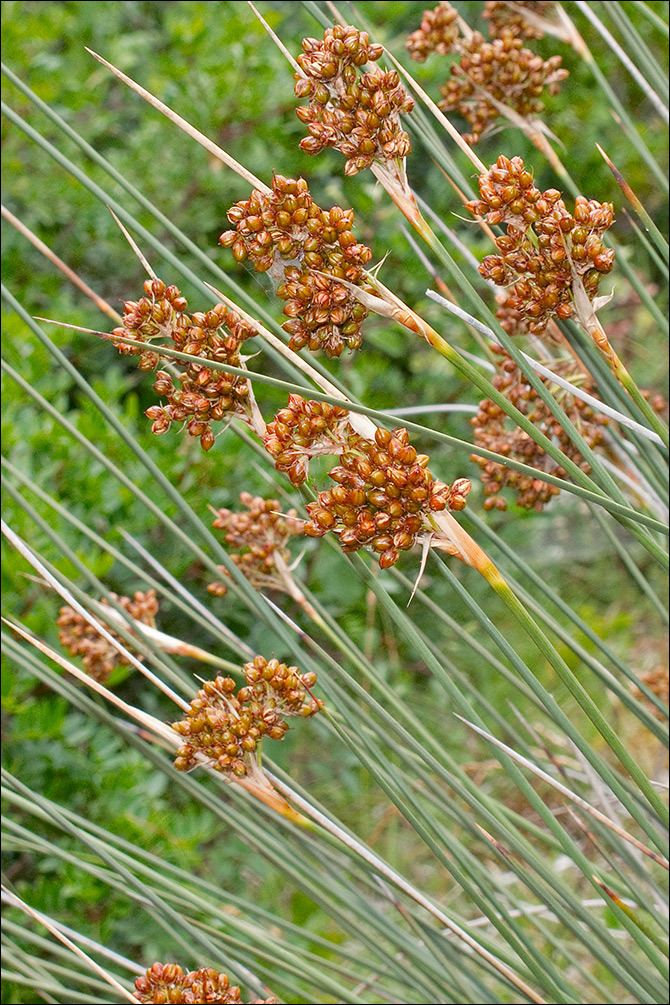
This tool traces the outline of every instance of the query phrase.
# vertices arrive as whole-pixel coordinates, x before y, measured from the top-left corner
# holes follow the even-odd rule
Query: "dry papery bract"
[[[499,406],[489,398],[480,402],[478,413],[473,418],[475,445],[529,465],[542,473],[547,472],[564,480],[567,476],[565,470],[557,465],[527,433],[511,422]],[[498,372],[492,381],[493,385],[542,432],[554,441],[566,455],[588,473],[590,468],[559,423],[516,365],[503,349],[496,347]],[[484,509],[507,509],[507,500],[500,493],[505,488],[512,488],[517,494],[516,502],[521,507],[540,511],[560,491],[557,486],[474,454],[471,458],[479,465],[485,494]],[[595,413],[587,403],[558,388],[559,402],[588,445],[593,448],[604,442],[604,426],[610,422],[606,416]],[[588,377],[571,359],[551,361],[552,371],[593,392]],[[545,377],[540,377],[544,385],[551,389],[551,381]]]
[[[211,425],[236,416],[250,423],[250,384],[245,378],[209,368],[201,358],[190,363],[178,362],[185,370],[174,373],[174,361],[161,354],[161,343],[169,348],[218,363],[241,367],[240,346],[257,333],[237,315],[221,303],[206,312],[187,313],[188,303],[175,285],[169,286],[155,278],[144,282],[145,296],[136,302],[130,301],[124,305],[123,326],[114,330],[109,337],[122,354],[139,355],[139,367],[143,370],[155,370],[161,360],[167,360],[170,368],[157,371],[154,389],[169,404],[152,406],[145,412],[152,421],[152,431],[158,435],[167,432],[173,422],[185,423],[189,435],[199,437],[203,450],[209,450],[216,439]],[[148,344],[145,349],[114,340],[128,337]]]
[[[284,313],[289,319],[282,326],[290,336],[289,348],[297,351],[303,348],[321,349],[330,357],[339,357],[344,349],[357,350],[362,344],[361,325],[367,315],[366,309],[338,279],[372,292],[365,282],[365,267],[373,257],[370,248],[357,242],[352,230],[354,213],[336,206],[324,211],[315,203],[303,178],[289,179],[275,174],[270,194],[255,189],[248,200],[239,202],[228,211],[228,219],[235,229],[222,233],[219,243],[230,248],[236,261],[249,260],[258,272],[268,272],[277,284],[277,295],[285,302]]]
[[[281,514],[279,501],[273,498],[267,499],[243,491],[240,495],[240,501],[246,509],[241,512],[234,512],[226,508],[220,508],[212,526],[225,532],[225,540],[232,550],[230,557],[256,590],[271,589],[282,591],[286,590],[286,584],[278,568],[278,560],[288,566],[291,557],[287,545],[290,539],[304,534],[304,522],[293,508]],[[218,581],[208,586],[209,592],[222,597],[227,591],[226,583]],[[223,577],[228,575],[224,568],[219,567]]]
[[[500,254],[486,256],[479,267],[481,276],[506,289],[507,297],[498,314],[510,335],[526,331],[536,335],[543,333],[552,318],[567,319],[575,313],[574,292],[575,281],[581,281],[590,303],[596,298],[601,278],[613,269],[615,251],[605,247],[601,237],[614,221],[613,205],[577,196],[573,215],[569,213],[558,190],[552,188],[542,192],[535,187],[533,176],[519,156],[509,159],[501,154],[494,166],[478,177],[480,199],[467,202],[466,207],[473,215],[485,218],[490,225],[507,224],[506,235],[494,238]]]
[[[135,979],[135,992],[133,996],[138,1002],[156,1005],[166,1005],[166,1003],[183,1003],[183,1005],[196,1005],[196,1003],[210,1003],[210,1005],[238,1005],[241,1001],[241,992],[239,986],[231,985],[227,976],[211,968],[204,967],[185,973],[181,967],[176,964],[163,964],[156,962],[141,976]],[[266,999],[254,999],[250,1005],[276,1005],[277,998],[271,997]]]
[[[186,771],[205,763],[215,770],[235,778],[255,777],[260,771],[257,759],[260,744],[264,737],[280,741],[289,727],[285,719],[292,716],[311,716],[318,712],[323,704],[309,693],[316,681],[316,675],[312,672],[301,675],[298,668],[259,656],[242,667],[247,684],[239,689],[232,678],[219,676],[214,680],[205,682],[191,703],[185,719],[172,724],[172,728],[185,740],[177,752],[175,768]]]
[[[410,138],[400,125],[400,116],[412,110],[414,102],[401,84],[397,70],[384,71],[377,67],[364,71],[364,64],[378,61],[383,52],[383,46],[370,42],[368,33],[351,26],[336,26],[326,29],[322,40],[307,37],[302,44],[303,51],[296,60],[301,72],[296,74],[295,93],[299,98],[309,98],[309,105],[297,109],[298,118],[308,125],[309,136],[300,141],[301,150],[314,155],[328,146],[339,150],[347,159],[344,169],[346,175],[352,175],[376,162],[383,165],[393,161],[401,161],[411,150]]]
[[[639,679],[666,707],[670,700],[670,673],[667,665],[656,667],[638,674]],[[656,707],[638,687],[631,683],[631,689],[636,698],[645,702],[652,713],[661,721],[665,721],[666,717],[662,711]]]
[[[81,656],[86,672],[97,681],[105,683],[116,667],[130,665],[129,661],[78,612],[67,605],[60,609],[57,621],[59,639],[63,647],[75,656]],[[158,603],[155,591],[151,589],[144,593],[136,592],[132,598],[111,593],[112,598],[134,619],[150,627],[155,627],[155,617],[158,612]],[[123,640],[109,627],[105,625],[107,631],[127,647],[127,643]],[[105,598],[100,602],[106,606],[110,606]]]
[[[421,27],[407,38],[407,47],[413,59],[423,62],[433,51],[443,55],[454,52],[461,60],[450,67],[451,77],[441,90],[442,98],[438,106],[445,111],[456,111],[470,124],[471,132],[463,134],[463,139],[471,145],[476,144],[491,125],[502,113],[496,102],[529,121],[544,110],[543,93],[545,89],[551,95],[557,94],[561,83],[568,75],[568,71],[561,67],[561,56],[552,56],[546,61],[526,48],[512,25],[500,28],[499,36],[488,42],[478,31],[466,38],[462,36],[458,24],[458,12],[448,3],[441,3],[433,10],[424,12]]]

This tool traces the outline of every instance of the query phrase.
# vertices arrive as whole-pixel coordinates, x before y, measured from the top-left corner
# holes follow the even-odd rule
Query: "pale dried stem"
[[[469,933],[450,918],[441,909],[394,870],[366,846],[312,806],[297,793],[275,776],[271,776],[274,785],[308,816],[358,855],[434,917],[452,934],[456,936],[478,955],[483,958],[526,996],[538,1005],[548,1005],[538,994],[505,964],[477,942]]]
[[[560,25],[553,25],[551,21],[544,22],[543,18],[539,18],[543,24],[535,26],[541,28],[545,34],[554,36],[568,42],[582,58],[593,62],[593,57],[587,44],[574,23],[563,8],[563,4],[555,4],[555,14],[559,15]],[[535,19],[536,15],[527,13],[523,15],[530,25]]]
[[[509,106],[495,98],[482,86],[473,83],[475,93],[486,101],[511,123],[522,131],[545,158],[558,175],[563,178],[567,178],[567,171],[560,159],[549,143],[544,133],[545,127],[541,120],[527,118],[522,116]]]
[[[108,972],[82,950],[62,932],[52,924],[48,918],[43,914],[34,910],[2,884],[3,898],[13,906],[22,910],[45,928],[59,941],[86,964],[91,970],[108,983],[112,987],[126,1000],[136,1004],[138,1000]]]
[[[102,298],[93,290],[64,262],[25,225],[19,220],[3,205],[1,209],[2,216],[10,223],[24,236],[79,289],[104,313],[117,324],[122,320],[120,315]]]
[[[296,72],[304,76],[297,62],[283,43],[259,12],[251,0],[247,0],[249,6],[253,12],[280,50],[285,56]]]
[[[296,603],[300,606],[310,619],[321,624],[321,619],[316,611],[309,601],[308,601],[281,554],[275,550],[273,557],[277,570],[287,592]]]
[[[483,729],[455,713],[453,714],[486,740],[503,751],[513,760],[526,768],[569,799],[582,810],[602,824],[666,870],[670,870],[670,863],[663,857],[648,847],[603,813],[538,766]]]
[[[333,18],[334,22],[338,23],[343,26],[346,26],[347,24],[346,20],[336,7],[332,0],[327,0],[326,5],[330,12]]]
[[[41,640],[32,635],[17,624],[3,618],[4,623],[15,632],[75,678],[115,706],[125,715],[135,720],[144,728],[154,733],[174,749],[178,748],[182,742],[169,726],[147,713],[125,702],[117,695]],[[173,699],[182,711],[188,711],[189,705],[177,696]]]
[[[151,733],[160,738],[163,744],[175,751],[182,745],[183,739],[166,724],[140,709],[126,703],[110,690],[70,662],[45,643],[31,635],[18,625],[3,618],[2,621],[15,632],[81,682],[114,705],[129,718],[134,720]],[[305,826],[306,821],[302,814],[296,812],[274,788],[271,779],[256,765],[252,775],[232,778],[213,770],[205,756],[197,752],[196,757],[201,766],[229,784],[238,784],[269,807],[294,822]],[[183,711],[188,712],[191,706],[177,697],[172,697]]]
[[[111,208],[112,207],[108,207],[110,212],[122,233],[136,256],[149,276],[153,280],[157,279],[156,275],[147,259],[128,231]]]
[[[81,615],[88,624],[120,653],[131,664],[182,709],[186,710],[190,707],[184,700],[140,661],[123,645],[121,641],[108,632],[92,614],[76,600],[74,596],[55,578],[26,545],[3,520],[0,525],[2,532],[18,551],[48,584],[62,597],[71,608]]]
[[[228,306],[237,313],[250,325],[270,344],[315,383],[324,393],[342,400],[348,400],[344,394],[310,365],[306,360],[291,350],[276,336],[219,290],[207,283],[205,284]],[[361,435],[368,439],[373,439],[376,427],[370,419],[362,415],[350,413],[349,421],[355,430]]]
[[[221,659],[201,648],[167,634],[152,626],[131,618],[126,619],[115,609],[109,606],[101,604],[98,609],[99,613],[104,614],[107,620],[113,624],[123,627],[128,627],[128,619],[131,623],[129,630],[134,631],[140,638],[144,636],[162,650],[168,653],[192,658],[205,663],[227,669],[233,665]]]
[[[392,53],[385,49],[385,53],[400,73],[408,81],[410,85],[436,118],[449,134],[454,141],[468,158],[480,174],[487,171],[483,163],[444,114],[438,106],[406,69],[401,64]]]
[[[85,47],[88,52],[97,60],[105,66],[116,76],[192,138],[196,140],[206,150],[233,170],[255,188],[266,194],[270,194],[271,190],[230,155],[161,101],[127,75],[89,48]]]

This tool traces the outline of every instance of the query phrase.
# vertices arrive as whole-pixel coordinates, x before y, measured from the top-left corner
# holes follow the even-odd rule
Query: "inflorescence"
[[[184,973],[183,969],[176,964],[163,964],[156,962],[141,976],[135,979],[135,992],[133,996],[137,1001],[145,1004],[162,1005],[166,1003],[182,1003],[192,1005],[199,1003],[210,1003],[210,1005],[238,1005],[241,1001],[241,992],[238,986],[231,985],[227,976],[211,968],[202,967],[195,971]],[[251,1005],[276,1005],[277,998],[271,997],[267,999],[255,999]]]
[[[85,670],[92,677],[101,683],[105,682],[116,667],[130,665],[129,661],[80,614],[69,606],[65,606],[60,609],[58,621],[60,644],[73,655],[82,657]],[[145,593],[135,592],[133,599],[111,593],[112,598],[135,620],[153,628],[158,610],[158,603],[155,591],[151,589]],[[105,629],[131,651],[129,644],[106,624]],[[105,598],[100,602],[106,606],[110,606]]]
[[[413,59],[423,62],[434,51],[443,54],[454,52],[461,60],[450,67],[451,77],[441,90],[443,97],[438,106],[446,111],[457,111],[470,124],[471,132],[462,135],[471,146],[479,141],[487,128],[500,116],[502,104],[524,119],[530,119],[543,111],[542,93],[557,94],[561,82],[569,73],[561,67],[561,56],[552,56],[546,61],[523,46],[523,39],[508,27],[501,29],[500,36],[488,41],[477,31],[468,38],[461,37],[457,21],[457,11],[448,3],[441,3],[433,11],[424,11],[422,26],[408,37],[407,47]]]
[[[568,478],[566,472],[524,431],[516,426],[490,398],[480,402],[478,413],[471,419],[475,434],[475,445],[536,468],[539,473],[549,473],[560,479]],[[498,372],[492,381],[493,385],[542,432],[587,473],[591,469],[559,423],[516,365],[502,349],[498,349]],[[470,458],[479,465],[485,494],[484,509],[507,509],[507,501],[500,493],[505,488],[513,488],[517,494],[517,505],[539,511],[561,490],[556,486],[475,454]],[[596,447],[604,441],[604,427],[608,422],[607,417],[597,413],[585,402],[559,389],[562,407],[589,446]],[[574,360],[551,362],[553,371],[574,383],[585,382],[584,373],[575,374]],[[540,377],[545,386],[552,387],[549,378]]]
[[[554,6],[553,0],[529,0],[515,3],[513,7],[503,0],[487,0],[482,15],[489,23],[489,33],[491,37],[500,37],[504,31],[508,31],[517,36],[525,39],[540,38],[544,37],[544,30],[530,23],[524,16],[527,12],[544,18]]]
[[[305,38],[302,44],[303,51],[296,59],[301,72],[296,74],[295,93],[299,98],[309,98],[309,105],[297,109],[297,115],[308,127],[309,135],[300,142],[301,149],[308,154],[315,154],[327,147],[337,148],[347,159],[344,170],[346,175],[353,175],[377,162],[383,164],[404,159],[411,149],[409,137],[400,124],[400,116],[412,110],[414,102],[401,84],[397,70],[384,71],[377,67],[363,73],[364,64],[377,61],[383,53],[383,46],[370,42],[368,34],[350,26],[336,25],[325,30],[323,39]]]
[[[224,232],[219,239],[222,245],[230,248],[236,261],[249,260],[257,271],[268,272],[278,282],[277,295],[285,302],[284,313],[289,319],[282,327],[291,336],[289,347],[297,351],[306,347],[312,350],[323,349],[328,356],[338,357],[344,349],[358,349],[362,343],[361,326],[368,312],[340,280],[365,288],[365,268],[372,256],[371,249],[359,243],[353,233],[353,211],[336,206],[324,211],[314,201],[303,178],[295,180],[275,175],[269,195],[255,189],[248,200],[236,203],[228,212],[228,219],[235,229]]]
[[[152,431],[157,434],[166,433],[173,422],[185,423],[188,434],[200,438],[202,448],[209,451],[215,440],[212,423],[220,422],[235,415],[248,421],[250,413],[250,384],[245,378],[209,368],[202,359],[241,368],[240,345],[257,333],[222,303],[203,313],[187,314],[188,303],[176,286],[166,286],[161,280],[153,278],[144,282],[145,297],[136,302],[129,301],[124,306],[123,326],[115,329],[109,337],[122,354],[139,355],[139,367],[143,370],[155,370],[161,360],[173,361],[161,352],[160,339],[164,346],[200,358],[189,363],[179,362],[185,368],[176,378],[167,370],[158,370],[153,390],[167,399],[168,405],[152,405],[145,414],[153,421]],[[147,348],[138,348],[114,340],[120,338],[131,338],[147,344]]]
[[[307,536],[320,537],[331,531],[338,532],[343,552],[355,552],[368,545],[375,552],[382,568],[389,568],[397,562],[401,552],[411,549],[420,538],[432,532],[431,515],[447,508],[455,511],[464,509],[471,482],[460,478],[451,486],[435,480],[427,467],[429,458],[416,452],[405,429],[399,428],[391,432],[380,427],[376,432],[374,442],[363,438],[353,431],[348,435],[345,450],[341,453],[340,464],[330,471],[330,478],[337,483],[334,488],[319,493],[317,501],[306,504],[310,520],[305,526]]]
[[[507,235],[496,238],[496,245],[500,254],[487,256],[478,268],[483,277],[507,288],[508,295],[501,312],[501,319],[508,320],[508,332],[515,317],[533,334],[542,334],[551,318],[568,319],[574,312],[574,283],[580,280],[590,302],[596,297],[601,277],[610,272],[614,263],[614,250],[604,247],[602,236],[614,221],[613,205],[577,196],[573,215],[569,213],[558,190],[552,189],[542,192],[534,186],[533,176],[520,157],[507,158],[501,155],[493,166],[479,177],[480,199],[466,203],[466,207],[473,215],[485,218],[492,225],[507,224]]]
[[[339,454],[346,448],[349,435],[354,432],[349,421],[349,413],[346,409],[323,402],[306,400],[296,394],[290,394],[287,406],[278,411],[273,421],[268,424],[265,440],[265,448],[273,457],[277,470],[286,473],[293,485],[299,486],[306,480],[310,457]]]
[[[297,667],[289,667],[275,659],[267,660],[259,656],[243,667],[247,684],[239,690],[233,678],[217,676],[216,680],[205,682],[192,702],[184,720],[172,724],[172,728],[185,739],[177,753],[175,768],[186,771],[202,763],[237,779],[256,772],[258,767],[256,758],[263,736],[280,741],[288,728],[286,717],[315,715],[323,704],[312,696],[310,692],[317,678],[313,672],[302,675]]]
[[[231,559],[256,589],[285,590],[285,583],[277,567],[278,559],[286,565],[291,560],[287,545],[291,537],[304,535],[304,521],[299,519],[294,508],[282,515],[278,499],[264,499],[242,491],[240,501],[247,510],[237,513],[225,508],[219,508],[213,527],[225,531],[226,544],[237,550],[230,555]],[[208,591],[220,597],[228,591],[225,584],[219,581],[208,586]],[[224,568],[220,567],[222,575],[227,575]]]

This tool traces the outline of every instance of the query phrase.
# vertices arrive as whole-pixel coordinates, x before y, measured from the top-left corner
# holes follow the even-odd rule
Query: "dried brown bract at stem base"
[[[309,98],[309,105],[297,109],[298,118],[308,125],[309,136],[300,141],[301,150],[313,155],[328,147],[334,147],[346,156],[345,174],[352,175],[376,162],[381,164],[404,159],[411,149],[409,137],[400,124],[400,116],[412,110],[414,103],[401,84],[396,70],[385,72],[378,67],[363,73],[364,63],[377,61],[383,53],[383,46],[370,42],[368,34],[353,27],[337,25],[326,30],[322,40],[307,37],[302,44],[303,51],[296,60],[302,72],[296,75],[295,93],[299,98]]]
[[[667,666],[661,666],[639,674],[639,680],[661,701],[667,706],[670,699],[670,688],[669,671]],[[666,717],[647,697],[636,685],[631,685],[631,689],[635,697],[645,702],[656,717],[662,720]]]
[[[468,39],[460,35],[457,22],[458,12],[448,3],[441,3],[433,11],[424,11],[422,26],[408,37],[407,47],[413,59],[424,62],[433,51],[442,54],[453,52],[461,59],[450,67],[451,78],[441,90],[443,97],[438,106],[445,111],[457,111],[470,124],[471,132],[462,136],[471,145],[476,144],[487,129],[501,114],[500,105],[505,106],[522,118],[530,120],[544,110],[542,95],[544,90],[553,95],[558,93],[560,83],[569,73],[561,67],[561,56],[553,56],[546,61],[524,47],[522,39],[509,27],[500,29],[500,37],[488,41],[478,32],[473,32]]]
[[[565,470],[557,465],[528,434],[512,423],[499,406],[488,398],[480,403],[478,414],[471,419],[475,432],[475,444],[562,479],[567,477]],[[588,474],[590,468],[546,405],[526,380],[523,374],[503,350],[498,349],[498,372],[493,379],[492,384],[542,432],[553,440],[564,453]],[[474,453],[471,458],[479,465],[486,498],[484,509],[507,509],[507,500],[500,494],[505,487],[516,491],[518,506],[539,511],[561,490],[554,485],[481,457]],[[564,410],[590,447],[595,447],[603,442],[607,417],[594,413],[589,404],[557,388],[556,393]],[[571,360],[551,361],[553,371],[574,383],[580,382],[593,392],[585,373],[575,373],[575,362]],[[545,386],[552,388],[549,378],[540,377]]]
[[[85,671],[97,681],[104,683],[116,667],[130,665],[129,661],[80,614],[67,605],[60,609],[57,621],[60,644],[73,655],[82,657]],[[158,603],[155,591],[151,589],[145,593],[135,592],[133,599],[113,593],[110,594],[132,618],[150,627],[155,627],[155,617],[158,611]],[[106,630],[128,649],[128,644],[106,624]],[[106,606],[110,606],[104,598],[101,603]]]
[[[160,1005],[167,1003],[182,1003],[190,1005],[197,1003],[211,1003],[211,1005],[234,1005],[241,1002],[241,992],[238,986],[231,985],[227,976],[211,968],[203,968],[185,973],[181,967],[176,964],[163,964],[156,962],[141,976],[136,978],[134,998],[139,1002]],[[276,1005],[276,998],[272,997],[264,1000],[256,998],[251,1005]]]
[[[377,554],[381,568],[389,568],[397,562],[401,552],[411,549],[422,536],[435,531],[430,516],[445,509],[462,510],[471,484],[467,479],[459,479],[451,486],[435,480],[427,467],[429,457],[418,454],[409,441],[407,430],[400,428],[392,431],[377,429],[374,443],[351,432],[339,465],[330,471],[330,478],[337,483],[334,488],[319,493],[317,501],[306,505],[311,521],[304,526],[307,536],[320,537],[331,531],[338,532],[343,552],[355,552],[367,545]]]
[[[349,412],[344,408],[323,402],[307,400],[296,394],[290,394],[287,406],[278,411],[273,421],[268,424],[265,442],[266,449],[273,457],[277,470],[285,473],[296,487],[306,481],[310,457],[340,454],[346,447],[353,430],[349,421]]]
[[[261,773],[257,758],[263,737],[281,741],[288,728],[287,717],[295,716],[308,717],[318,712],[323,704],[309,693],[317,677],[312,672],[301,675],[298,667],[289,667],[275,659],[267,660],[258,655],[253,661],[243,666],[247,684],[238,690],[233,678],[219,676],[213,681],[205,682],[193,701],[185,719],[172,724],[172,728],[183,737],[185,742],[178,750],[174,766],[179,770],[188,770],[204,763],[234,779]]]
[[[480,199],[466,203],[466,207],[473,215],[485,218],[492,225],[507,224],[507,235],[496,238],[496,245],[500,254],[487,256],[478,268],[482,276],[508,289],[503,314],[511,320],[513,311],[532,334],[541,334],[552,317],[569,318],[575,313],[574,296],[575,280],[581,281],[588,298],[593,303],[602,276],[610,272],[614,263],[614,251],[605,247],[602,236],[614,221],[613,205],[577,196],[573,215],[569,213],[558,190],[550,189],[542,192],[534,186],[533,176],[520,157],[507,158],[501,155],[494,166],[479,177]]]
[[[161,360],[173,361],[161,352],[161,344],[153,344],[160,339],[164,346],[200,358],[186,365],[176,378],[166,369],[157,372],[154,390],[168,401],[168,405],[152,405],[145,414],[153,421],[152,431],[157,434],[166,433],[173,422],[185,423],[189,435],[199,437],[203,449],[208,450],[215,444],[212,424],[221,422],[235,415],[250,422],[250,384],[245,378],[209,368],[204,360],[242,368],[240,345],[257,333],[222,303],[203,313],[187,314],[188,303],[176,286],[166,286],[161,280],[153,278],[144,282],[145,296],[136,302],[127,302],[124,306],[123,326],[114,330],[110,337],[121,353],[139,355],[139,367],[143,370],[155,370]],[[131,338],[148,344],[145,350],[115,341],[115,336]]]
[[[296,351],[306,347],[312,350],[322,349],[328,356],[338,357],[344,349],[358,349],[362,343],[361,326],[368,312],[338,280],[343,280],[369,290],[365,282],[365,266],[371,261],[372,251],[357,241],[353,233],[353,211],[335,206],[324,211],[313,201],[304,178],[294,180],[278,175],[273,178],[271,194],[254,189],[249,200],[236,203],[228,212],[228,219],[236,228],[221,234],[220,244],[231,249],[236,261],[249,260],[258,272],[268,272],[278,284],[277,295],[285,302],[284,313],[289,319],[282,327],[291,336],[289,347]]]
[[[230,547],[236,549],[230,556],[232,560],[256,589],[286,590],[286,584],[277,566],[278,560],[284,565],[288,565],[291,557],[287,546],[290,538],[304,534],[304,523],[293,509],[282,515],[279,502],[275,499],[264,499],[242,491],[240,500],[246,511],[236,513],[226,508],[220,508],[213,524],[215,528],[225,531],[225,540]],[[227,593],[227,588],[222,581],[208,585],[209,592],[219,596]],[[220,567],[222,576],[227,576],[225,569]]]
[[[524,39],[544,38],[544,30],[528,22],[524,16],[526,12],[544,18],[551,14],[554,4],[553,0],[530,0],[514,3],[513,7],[503,0],[487,0],[482,15],[489,23],[489,33],[491,37],[500,37],[504,31],[509,31],[514,35]]]

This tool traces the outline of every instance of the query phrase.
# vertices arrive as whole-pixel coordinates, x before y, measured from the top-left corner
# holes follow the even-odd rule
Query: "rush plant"
[[[6,3],[6,179],[5,346],[5,506],[3,1002],[27,1002],[663,1002],[667,1000],[667,607],[668,429],[663,387],[667,341],[666,143],[667,5],[650,3],[372,3],[246,4],[50,4],[58,33],[39,24],[39,4]],[[63,93],[44,70],[55,61]]]

